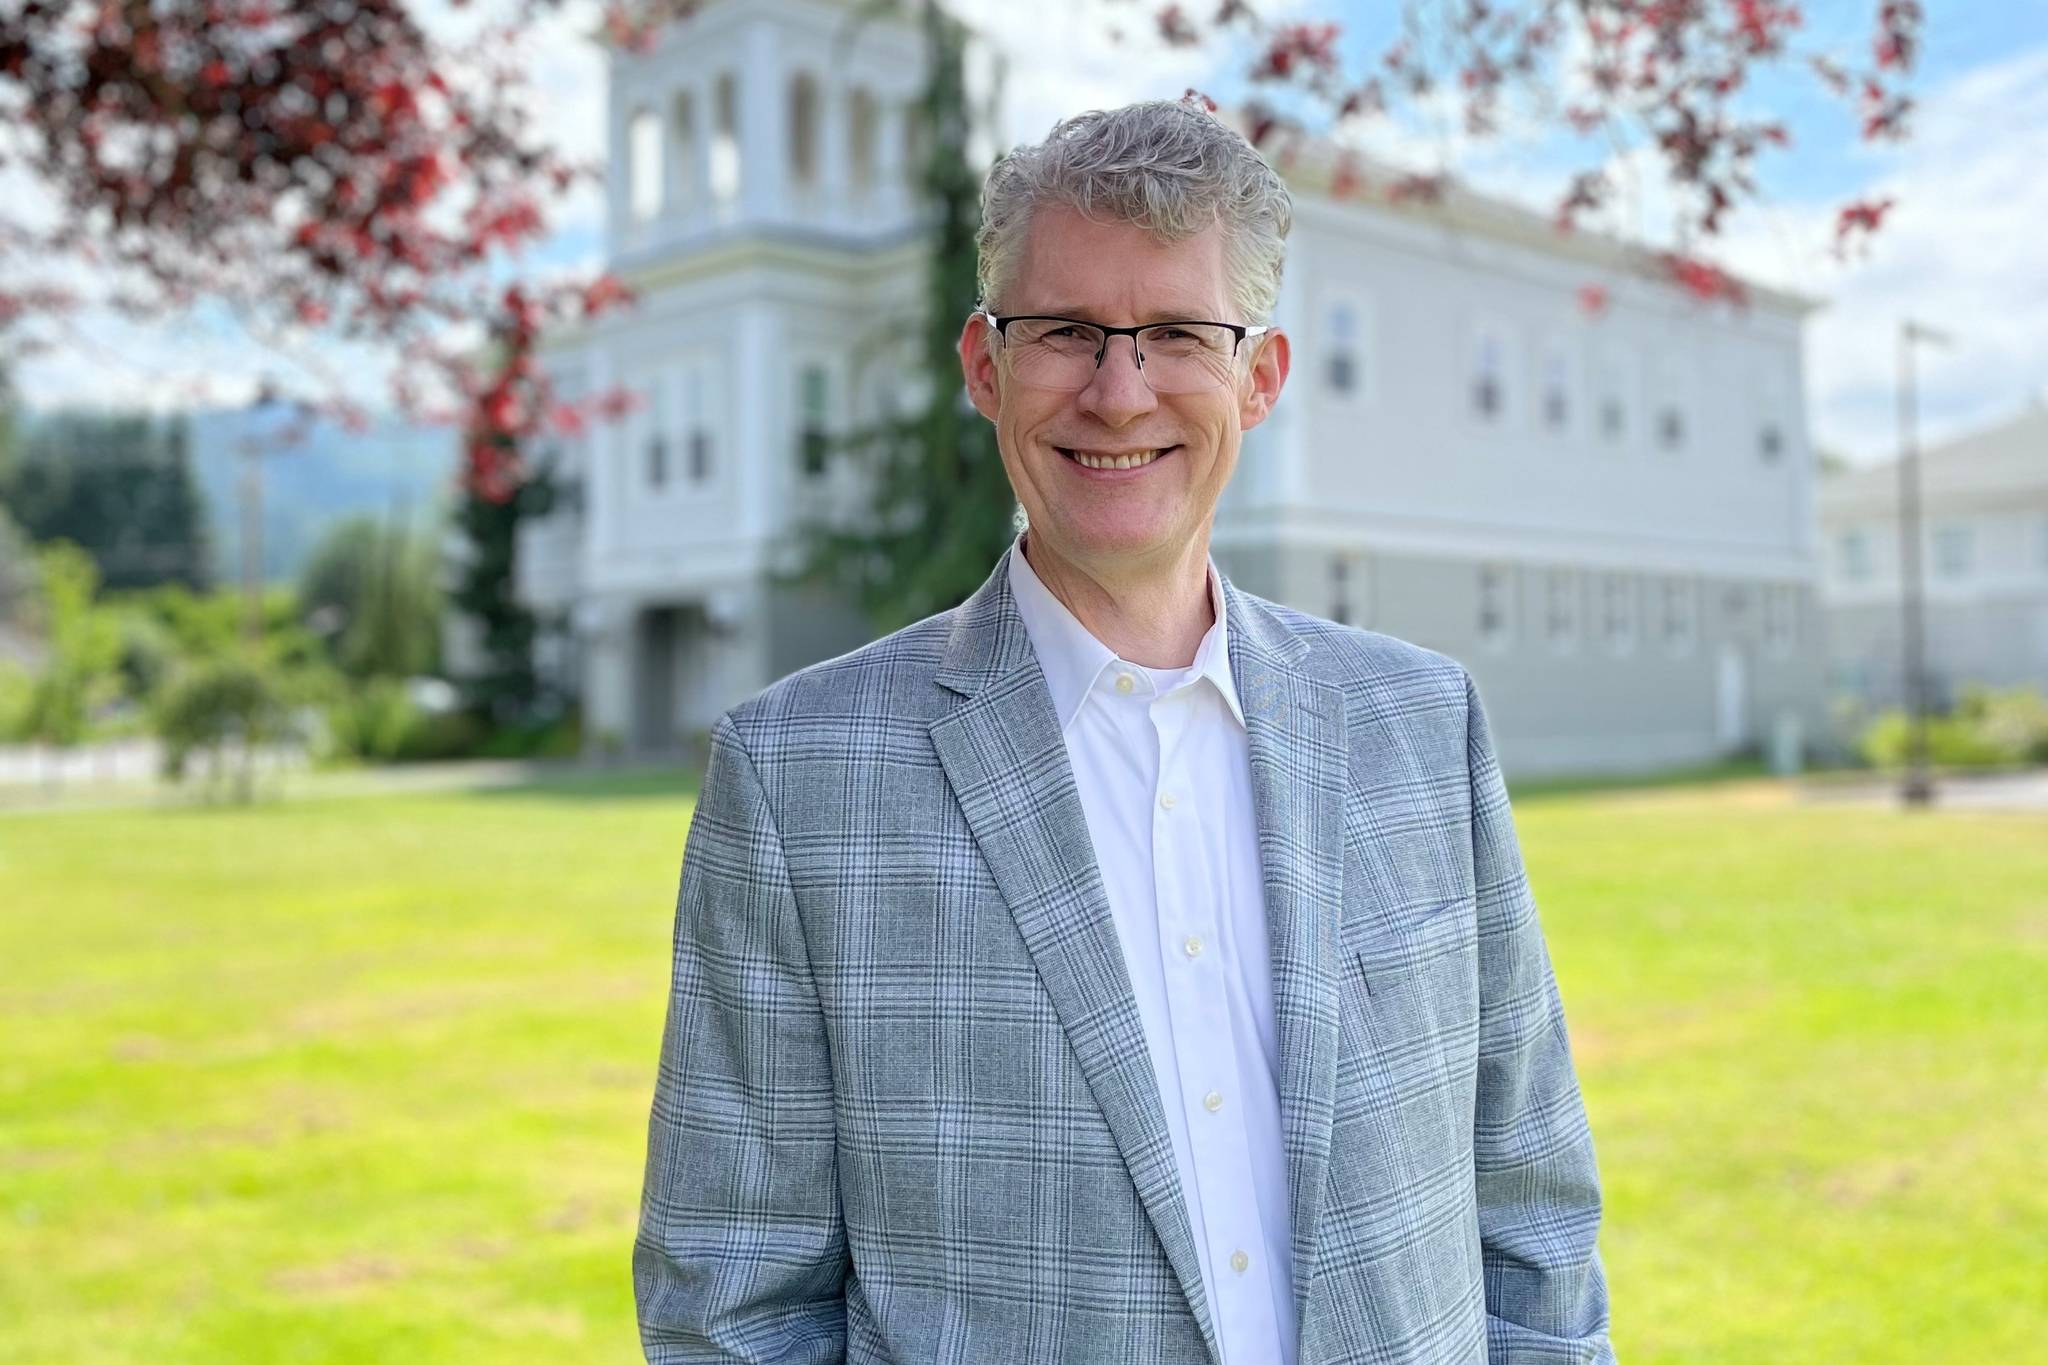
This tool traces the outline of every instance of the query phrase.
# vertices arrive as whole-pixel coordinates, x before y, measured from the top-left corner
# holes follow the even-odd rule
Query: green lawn
[[[310,801],[247,811],[138,811],[0,816],[0,1361],[27,1362],[623,1362],[636,1358],[628,1262],[664,992],[675,877],[691,805],[679,778],[498,792]],[[1623,1361],[1825,1364],[2039,1359],[2048,1299],[2048,816],[1797,807],[1765,783],[1522,798],[1519,823],[1566,1001],[1609,1199],[1604,1243]]]

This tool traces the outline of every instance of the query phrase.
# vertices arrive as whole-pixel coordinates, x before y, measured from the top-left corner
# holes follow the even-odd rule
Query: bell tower
[[[636,269],[731,236],[781,236],[850,247],[900,237],[914,227],[912,104],[920,93],[924,58],[922,38],[906,7],[875,9],[863,0],[707,0],[691,17],[668,26],[646,52],[616,49],[610,54],[608,244],[613,268]]]

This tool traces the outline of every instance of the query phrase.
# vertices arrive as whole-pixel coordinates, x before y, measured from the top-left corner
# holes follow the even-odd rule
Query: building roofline
[[[1416,223],[1444,227],[1555,257],[1610,269],[1675,289],[1661,261],[1665,253],[1611,233],[1585,228],[1559,229],[1554,218],[1502,197],[1477,191],[1453,178],[1446,178],[1440,195],[1396,197],[1393,190],[1414,173],[1354,149],[1340,149],[1329,137],[1311,135],[1300,140],[1291,156],[1282,160],[1267,156],[1291,191],[1335,206],[1354,205]],[[1828,305],[1826,298],[1765,285],[1728,271],[1751,303],[1800,319]],[[1359,189],[1343,196],[1334,192],[1339,159],[1349,152]],[[1243,112],[1225,108],[1217,115],[1244,132]]]

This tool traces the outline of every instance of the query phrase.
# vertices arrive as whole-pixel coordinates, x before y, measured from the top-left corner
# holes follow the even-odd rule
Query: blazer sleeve
[[[1570,1053],[1561,1002],[1523,864],[1505,789],[1480,698],[1468,673],[1465,678],[1474,867],[1479,937],[1480,1025],[1474,1159],[1490,1365],[1591,1365],[1613,1361],[1605,1280],[1596,1245],[1602,1203],[1592,1142]]]
[[[642,1347],[651,1365],[687,1362],[841,1362],[845,1353],[844,1280],[849,1266],[836,1177],[833,1081],[826,1032],[780,834],[746,747],[728,715],[715,726],[704,784],[685,846],[674,929],[672,982],[651,1117],[639,1229],[632,1261]]]

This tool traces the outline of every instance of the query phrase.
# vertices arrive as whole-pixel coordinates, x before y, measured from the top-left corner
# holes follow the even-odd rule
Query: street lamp
[[[1904,670],[1903,681],[1909,721],[1907,767],[1900,794],[1906,806],[1925,806],[1932,802],[1933,786],[1928,766],[1924,607],[1921,558],[1920,495],[1917,438],[1917,396],[1913,349],[1916,342],[1937,346],[1951,345],[1951,337],[1910,319],[1902,320],[1899,342],[1899,418],[1901,449],[1899,464],[1900,544]]]

